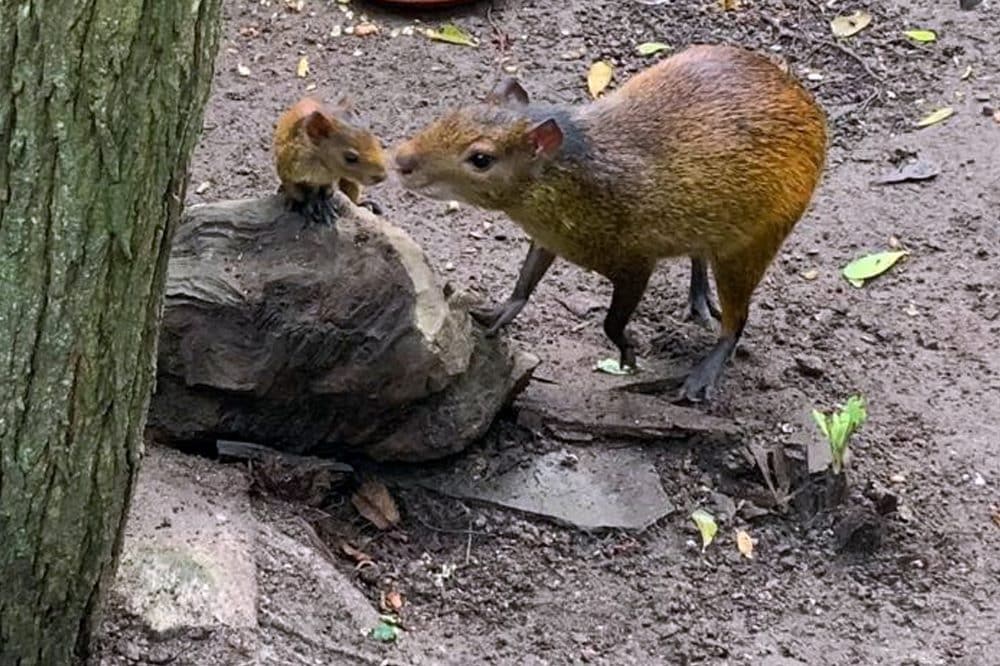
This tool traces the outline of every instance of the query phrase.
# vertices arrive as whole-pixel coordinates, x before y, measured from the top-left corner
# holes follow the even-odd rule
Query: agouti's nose
[[[403,150],[396,152],[395,161],[397,170],[404,176],[412,173],[418,167],[418,160],[414,154]]]

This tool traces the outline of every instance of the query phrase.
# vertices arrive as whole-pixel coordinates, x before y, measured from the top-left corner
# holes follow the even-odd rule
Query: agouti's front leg
[[[516,285],[511,295],[505,302],[494,308],[478,308],[470,311],[471,316],[482,325],[487,328],[486,335],[493,336],[504,326],[512,321],[524,307],[539,282],[555,259],[555,255],[551,252],[532,242],[526,259],[522,265]]]
[[[360,207],[364,207],[376,215],[383,215],[383,207],[374,200],[370,199],[362,199],[361,197],[363,190],[362,186],[352,181],[345,179],[341,179],[338,185],[339,189],[349,197],[351,201]]]
[[[308,185],[303,183],[283,183],[281,190],[289,204],[290,209],[304,217],[308,222],[328,226],[335,222],[337,215],[332,199],[332,191],[330,187]]]

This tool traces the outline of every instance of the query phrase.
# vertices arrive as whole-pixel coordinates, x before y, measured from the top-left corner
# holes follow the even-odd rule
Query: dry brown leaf
[[[993,118],[996,123],[1000,124],[1000,109],[994,111]]]
[[[367,562],[371,562],[372,560],[371,556],[363,551],[355,547],[346,541],[341,542],[341,551],[349,558],[358,563]]]
[[[995,523],[997,527],[1000,527],[1000,510],[998,510],[993,513],[992,519],[994,523]]]
[[[404,600],[401,594],[395,590],[391,590],[388,592],[383,592],[381,595],[380,604],[385,611],[396,613],[400,611],[404,604]]]
[[[611,65],[604,61],[597,61],[592,64],[587,77],[588,89],[592,97],[596,99],[607,87],[610,83],[613,77],[613,69]]]
[[[748,559],[753,559],[754,541],[749,534],[749,533],[743,530],[738,530],[736,534],[736,540],[738,549],[741,554]]]
[[[299,78],[303,78],[307,76],[309,72],[309,62],[307,57],[303,55],[300,59],[298,63],[296,73]]]
[[[386,530],[398,523],[400,518],[399,512],[393,499],[384,485],[377,481],[369,480],[364,482],[358,490],[352,497],[352,503],[361,515],[374,525],[378,530]]]
[[[719,4],[720,8],[724,11],[735,10],[740,7],[740,0],[719,0]]]
[[[354,34],[361,37],[376,34],[379,32],[379,27],[372,23],[360,23],[354,27]]]
[[[286,0],[285,3],[286,7],[291,11],[298,13],[300,13],[303,11],[305,4],[305,0]]]

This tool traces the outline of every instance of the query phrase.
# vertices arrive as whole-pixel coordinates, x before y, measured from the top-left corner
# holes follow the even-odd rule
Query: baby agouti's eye
[[[495,157],[486,153],[476,152],[470,155],[467,159],[468,162],[474,166],[477,170],[484,171],[491,167],[495,161]]]
[[[358,163],[359,159],[359,154],[355,151],[349,150],[344,153],[344,159],[347,164],[354,164]]]

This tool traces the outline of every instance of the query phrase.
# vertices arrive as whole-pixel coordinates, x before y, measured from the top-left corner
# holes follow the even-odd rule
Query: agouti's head
[[[317,107],[301,119],[301,130],[306,139],[315,147],[314,156],[328,170],[363,185],[373,185],[386,179],[388,160],[380,142],[374,134],[358,124],[356,115],[350,102],[345,98],[340,101],[333,111]]]
[[[529,96],[514,79],[507,78],[496,87],[484,104],[458,109],[435,121],[395,150],[394,165],[405,188],[435,199],[457,200],[488,209],[505,209],[516,203],[547,161],[559,153],[563,143],[563,132],[556,120],[533,112],[527,105]]]

